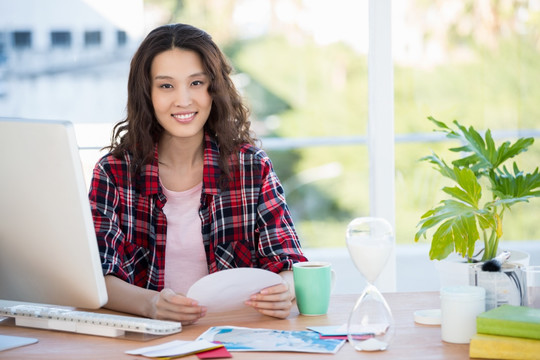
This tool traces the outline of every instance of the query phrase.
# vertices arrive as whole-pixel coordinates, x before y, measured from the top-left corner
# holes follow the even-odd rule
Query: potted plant
[[[416,242],[422,237],[426,238],[427,230],[434,230],[429,255],[431,259],[443,260],[455,252],[469,262],[490,260],[498,254],[499,241],[503,235],[503,218],[512,205],[527,202],[532,198],[540,196],[540,175],[537,167],[531,174],[521,171],[515,161],[509,170],[505,164],[509,160],[526,151],[534,142],[533,138],[520,138],[513,143],[506,141],[497,147],[488,128],[483,136],[471,126],[467,128],[454,119],[453,128],[431,117],[427,118],[435,124],[439,131],[446,133],[446,137],[460,142],[460,146],[448,149],[460,155],[449,164],[435,153],[420,159],[430,162],[439,173],[453,182],[455,186],[446,186],[442,190],[448,197],[422,215],[415,237]],[[483,249],[480,260],[474,254],[477,241],[483,242]]]

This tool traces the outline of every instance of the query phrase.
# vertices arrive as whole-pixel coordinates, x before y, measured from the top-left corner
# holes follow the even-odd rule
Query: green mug
[[[330,299],[330,295],[334,285],[335,277],[335,273],[331,268],[331,264],[327,262],[310,261],[308,262],[302,262],[293,264],[293,274],[297,305],[299,310],[302,315],[323,315],[327,313]]]

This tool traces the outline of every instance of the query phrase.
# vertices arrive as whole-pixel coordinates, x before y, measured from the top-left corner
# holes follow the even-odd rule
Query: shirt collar
[[[207,194],[215,195],[219,195],[221,191],[219,184],[219,180],[221,176],[221,170],[219,166],[219,147],[216,141],[207,133],[205,133],[204,163],[203,176],[203,192]]]
[[[159,187],[160,189],[159,180],[158,153],[157,142],[154,146],[154,154],[152,162],[143,166],[142,166],[139,177],[138,181],[141,194],[145,196],[153,195],[159,193]]]
[[[203,176],[203,193],[214,195],[219,195],[221,191],[219,184],[219,180],[221,176],[221,170],[219,166],[219,147],[216,141],[209,135],[205,132],[204,145]],[[159,193],[160,186],[159,177],[158,154],[157,142],[154,147],[154,156],[152,162],[143,166],[141,170],[139,181],[141,194],[147,196]]]

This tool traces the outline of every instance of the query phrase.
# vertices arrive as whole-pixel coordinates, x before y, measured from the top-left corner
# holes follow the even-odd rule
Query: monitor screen
[[[0,118],[0,299],[79,307],[91,309],[99,308],[107,302],[107,296],[85,182],[73,125],[65,121],[48,121]]]

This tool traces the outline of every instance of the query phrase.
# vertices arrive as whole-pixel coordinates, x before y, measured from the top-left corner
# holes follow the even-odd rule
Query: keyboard
[[[15,324],[19,326],[71,332],[110,337],[118,337],[130,332],[147,334],[152,335],[168,335],[180,332],[182,328],[180,322],[166,321],[135,317],[74,310],[66,308],[30,303],[25,303],[0,300],[0,316],[10,317],[15,318]]]

